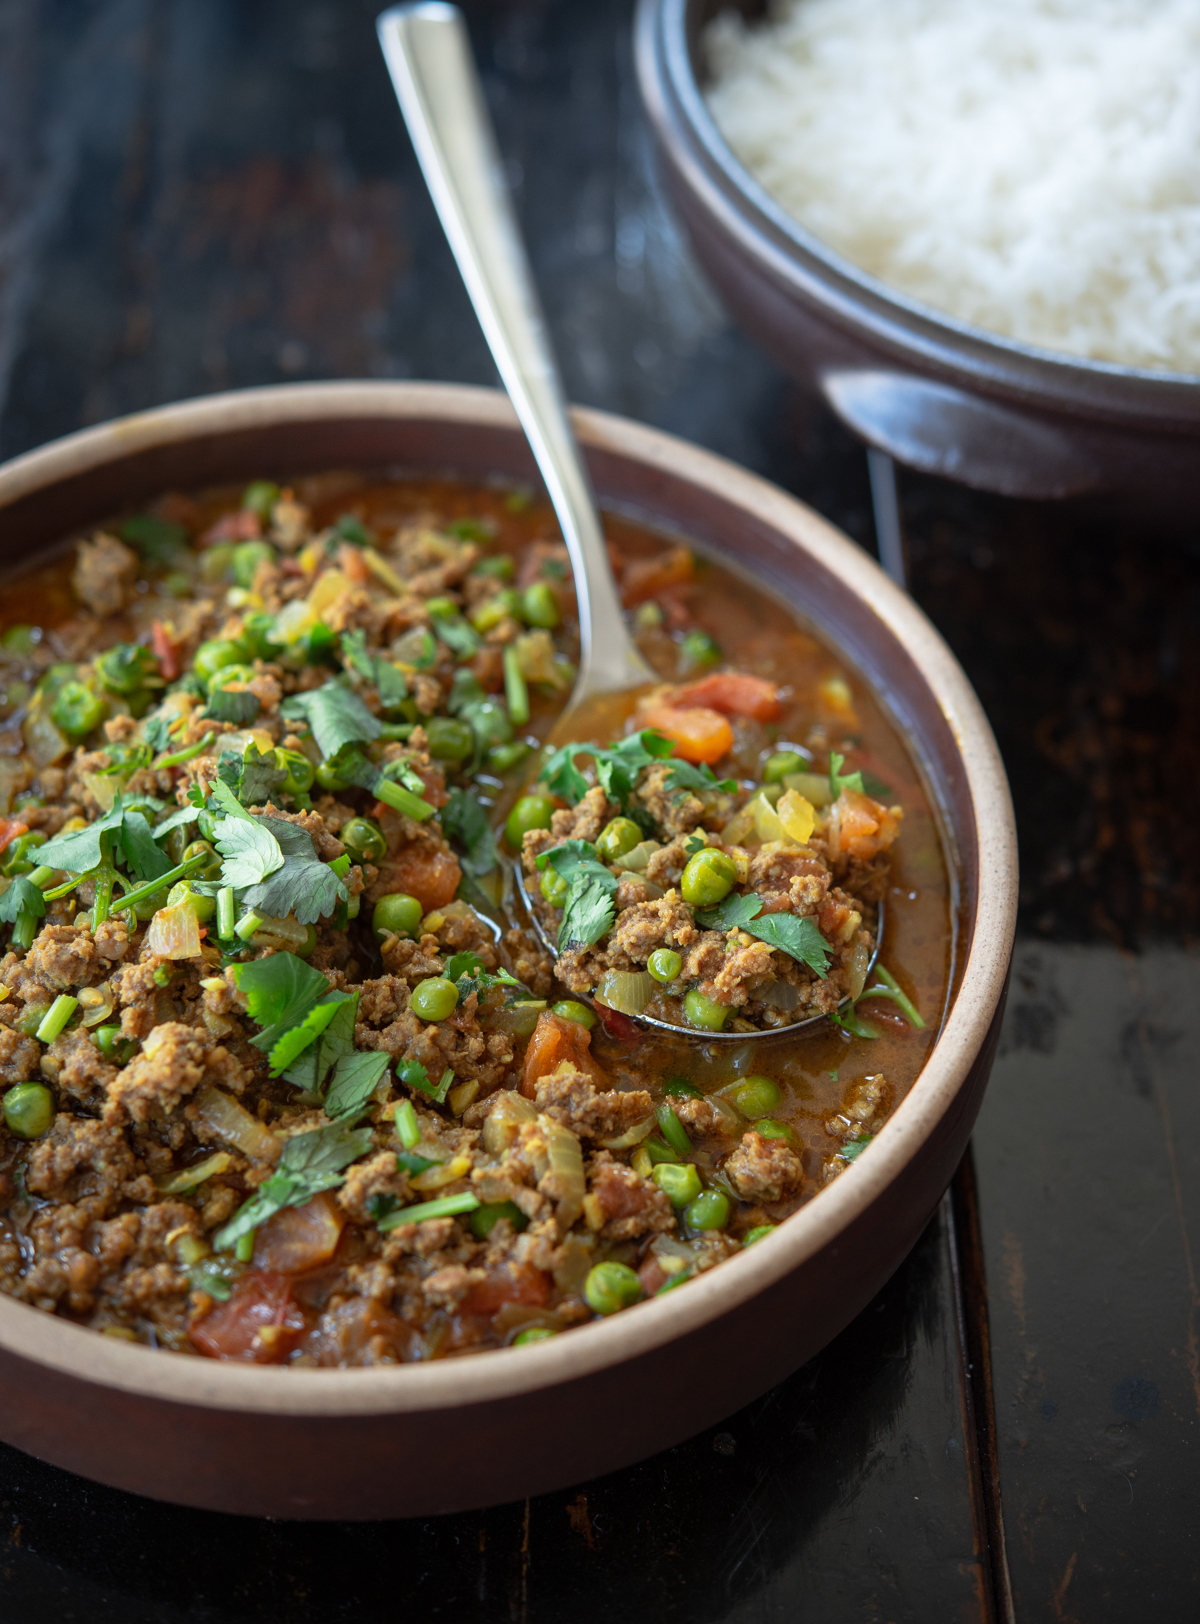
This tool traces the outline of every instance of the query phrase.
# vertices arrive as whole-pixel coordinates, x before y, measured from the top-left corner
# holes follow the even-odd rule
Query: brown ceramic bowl
[[[1012,341],[957,321],[890,288],[830,249],[778,205],[733,155],[708,112],[701,89],[704,75],[700,35],[708,20],[732,3],[752,18],[763,14],[766,0],[640,0],[636,34],[638,76],[670,190],[700,259],[736,319],[781,365],[820,390],[851,429],[904,463],[978,487],[1017,496],[1060,497],[1115,491],[1154,499],[1158,506],[1194,509],[1200,441],[1200,379],[1076,358]]]
[[[1016,895],[1015,833],[1008,787],[991,731],[965,676],[932,625],[859,548],[794,499],[733,465],[661,433],[598,412],[577,412],[575,420],[601,500],[695,539],[705,551],[742,569],[815,621],[884,697],[909,737],[939,804],[961,889],[961,974],[951,1013],[921,1077],[861,1162],[764,1241],[678,1292],[538,1345],[422,1365],[337,1371],[260,1368],[189,1358],[107,1338],[0,1296],[0,1437],[42,1458],[123,1489],[206,1508],[287,1518],[370,1518],[437,1513],[505,1501],[590,1478],[672,1444],[730,1413],[787,1375],[840,1331],[882,1286],[920,1234],[963,1153],[991,1067],[1013,936]],[[0,467],[0,530],[6,562],[31,560],[66,533],[164,489],[347,466],[530,478],[533,464],[506,398],[491,391],[439,385],[351,383],[289,386],[208,397],[84,431]]]

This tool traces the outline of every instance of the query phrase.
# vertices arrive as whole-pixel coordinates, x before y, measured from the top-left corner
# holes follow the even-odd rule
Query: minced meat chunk
[[[99,533],[92,540],[79,543],[72,583],[76,595],[85,606],[102,618],[119,613],[132,593],[140,565],[137,554],[111,535]]]
[[[781,1139],[765,1138],[753,1129],[744,1134],[741,1145],[724,1163],[725,1170],[740,1195],[746,1200],[766,1203],[777,1202],[800,1186],[803,1171],[800,1157]]]
[[[646,1120],[653,1111],[653,1102],[649,1093],[643,1090],[599,1092],[593,1080],[568,1061],[564,1061],[552,1072],[536,1083],[535,1102],[538,1110],[560,1122],[582,1138],[604,1140],[620,1137],[635,1125]]]

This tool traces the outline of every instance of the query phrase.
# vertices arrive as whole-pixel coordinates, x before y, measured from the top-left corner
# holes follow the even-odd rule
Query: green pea
[[[799,1144],[799,1138],[795,1130],[788,1124],[776,1119],[764,1118],[753,1122],[753,1130],[766,1139],[779,1139],[794,1147]]]
[[[718,665],[723,657],[721,648],[711,636],[699,630],[693,630],[685,635],[680,645],[679,652],[680,666],[684,673]]]
[[[481,749],[508,743],[512,738],[513,731],[511,722],[504,704],[494,699],[487,699],[470,706],[462,714],[469,723],[474,737]]]
[[[562,907],[565,903],[570,889],[569,882],[554,869],[548,867],[540,879],[540,890],[545,900],[553,907]]]
[[[387,842],[378,824],[364,817],[355,817],[342,827],[340,838],[357,863],[376,862],[386,854]]]
[[[192,663],[194,672],[206,684],[219,669],[243,662],[246,651],[237,643],[227,640],[215,639],[202,643],[197,649]]]
[[[315,781],[323,789],[334,794],[340,793],[348,788],[350,781],[342,777],[330,762],[322,762],[315,770]]]
[[[241,640],[253,657],[265,660],[271,659],[282,652],[283,645],[274,639],[274,617],[264,611],[244,617]]]
[[[410,994],[410,1006],[413,1012],[425,1021],[438,1022],[446,1019],[455,1012],[458,1001],[458,989],[454,983],[441,977],[432,977],[419,982]]]
[[[686,994],[684,1000],[684,1012],[690,1024],[706,1030],[719,1031],[723,1029],[731,1012],[729,1008],[710,999],[694,988]]]
[[[684,869],[679,889],[684,900],[695,908],[713,908],[728,895],[737,878],[737,869],[732,859],[716,848],[707,848],[692,855]]]
[[[748,1247],[768,1235],[774,1232],[777,1226],[772,1224],[764,1224],[751,1229],[743,1238],[743,1246]]]
[[[168,889],[164,888],[146,896],[143,901],[133,904],[132,910],[136,918],[143,923],[151,920],[158,911],[167,905]]]
[[[436,760],[440,760],[461,763],[472,754],[474,747],[474,738],[471,728],[463,722],[456,719],[444,717],[432,717],[426,724],[429,754]]]
[[[203,855],[209,859],[204,867],[194,871],[194,878],[210,880],[217,878],[220,874],[222,866],[222,860],[208,840],[199,840],[189,843],[184,849],[181,860],[185,861]]]
[[[276,556],[274,548],[262,541],[251,541],[235,546],[232,560],[234,577],[237,584],[244,588],[251,588],[260,564],[273,562]]]
[[[701,1186],[699,1174],[694,1164],[659,1163],[652,1170],[653,1181],[664,1191],[673,1207],[683,1208],[700,1196]]]
[[[274,753],[279,766],[285,770],[288,776],[281,787],[284,793],[293,796],[306,793],[312,786],[315,776],[315,770],[311,762],[300,752],[288,749],[277,747]]]
[[[372,916],[372,929],[377,939],[381,942],[387,933],[416,938],[424,913],[423,905],[413,896],[402,893],[393,893],[382,897],[375,903]]]
[[[782,1096],[782,1091],[772,1079],[762,1075],[751,1075],[721,1091],[737,1108],[743,1115],[751,1119],[763,1117],[778,1104]]]
[[[39,1138],[49,1130],[55,1115],[53,1097],[49,1088],[40,1083],[23,1083],[9,1089],[4,1095],[3,1114],[10,1133],[19,1138],[29,1140]]]
[[[505,825],[506,839],[514,849],[520,849],[525,834],[533,830],[550,828],[555,804],[549,798],[541,796],[523,796],[515,804],[509,814]]]
[[[487,1239],[495,1226],[501,1219],[507,1219],[514,1229],[520,1231],[526,1228],[529,1221],[525,1214],[510,1200],[497,1203],[483,1204],[470,1213],[467,1218],[468,1226],[476,1237],[481,1240]]]
[[[492,577],[504,580],[511,579],[515,573],[515,562],[510,556],[501,554],[481,559],[473,568],[472,574]]]
[[[121,1029],[116,1023],[97,1027],[93,1033],[97,1046],[103,1055],[109,1058],[113,1056],[121,1040]]]
[[[108,703],[80,681],[68,681],[58,692],[51,710],[51,721],[64,733],[73,738],[82,738],[99,726],[108,715]]]
[[[488,751],[487,764],[492,771],[501,775],[508,773],[523,762],[531,754],[530,746],[521,739],[511,742],[494,746]]]
[[[148,649],[135,644],[120,643],[101,654],[96,661],[97,674],[106,688],[115,693],[128,695],[135,693],[144,686],[147,677],[157,674],[158,662]]]
[[[315,950],[317,943],[317,933],[314,925],[310,924],[306,926],[306,939],[304,945],[294,950],[299,958],[305,959],[309,958]]]
[[[641,1283],[633,1269],[623,1263],[608,1261],[593,1266],[586,1277],[584,1288],[585,1299],[595,1313],[605,1316],[615,1313],[639,1301],[643,1294]]]
[[[731,1207],[729,1199],[722,1191],[708,1190],[695,1197],[684,1210],[685,1223],[694,1230],[716,1230],[724,1228],[729,1222]]]
[[[215,584],[228,580],[235,548],[232,544],[219,544],[208,548],[201,554],[200,565],[201,578],[208,584]]]
[[[564,1019],[580,1024],[586,1029],[590,1030],[597,1024],[597,1016],[587,1005],[575,1000],[564,1000],[552,1005],[552,1013]]]
[[[219,669],[208,682],[208,692],[210,697],[221,690],[235,683],[247,684],[252,680],[255,674],[252,666],[244,663],[236,663]]]
[[[634,849],[644,838],[639,826],[629,818],[619,817],[610,821],[601,832],[596,841],[596,851],[603,862],[610,863]]]
[[[243,494],[242,503],[243,508],[254,512],[264,521],[268,519],[272,508],[280,496],[280,488],[274,483],[267,481],[255,481],[248,486]]]
[[[647,969],[652,978],[661,983],[669,983],[675,981],[681,973],[683,961],[680,953],[668,948],[658,948],[651,953],[647,961]]]
[[[216,899],[198,892],[186,879],[172,886],[167,896],[167,907],[173,907],[184,902],[189,903],[199,922],[203,923],[212,918],[216,910]]]
[[[762,779],[765,784],[779,783],[788,775],[805,771],[807,764],[797,751],[782,751],[771,755],[763,766]]]
[[[483,633],[491,630],[503,620],[517,617],[520,612],[520,595],[512,589],[504,589],[491,599],[480,605],[471,616],[471,623],[476,630]]]
[[[558,1333],[550,1327],[534,1326],[523,1330],[516,1335],[513,1340],[513,1346],[522,1346],[534,1344],[549,1339]]]
[[[557,600],[553,591],[545,582],[535,582],[524,591],[521,603],[522,616],[529,625],[546,629],[554,629],[559,625],[561,617]]]

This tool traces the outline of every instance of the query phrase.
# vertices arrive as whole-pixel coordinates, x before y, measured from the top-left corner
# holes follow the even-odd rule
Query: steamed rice
[[[708,100],[714,119],[737,156],[782,206],[828,245],[892,287],[967,322],[1034,345],[1102,360],[1180,372],[1200,372],[1200,0],[777,0],[766,23],[752,28],[731,12],[718,16],[705,35],[713,81]]]

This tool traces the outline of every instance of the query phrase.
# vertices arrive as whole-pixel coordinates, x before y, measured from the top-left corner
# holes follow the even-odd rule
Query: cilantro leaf
[[[339,991],[331,991],[306,1014],[303,1021],[284,1032],[270,1050],[270,1075],[278,1076],[295,1063],[304,1051],[313,1045],[331,1024],[344,1005],[356,1002],[353,995]]]
[[[444,613],[431,616],[432,626],[435,636],[461,659],[467,659],[476,653],[481,646],[482,640],[467,620],[457,613]]]
[[[234,977],[239,990],[246,997],[248,1016],[266,1030],[250,1041],[257,1047],[269,1051],[284,1031],[304,1020],[308,1012],[329,989],[327,978],[291,952],[279,952],[265,958],[238,965],[234,969]]]
[[[104,859],[104,834],[120,829],[126,816],[119,793],[113,808],[106,816],[71,834],[51,839],[38,849],[38,861],[46,866],[64,870],[73,874],[85,873],[99,866]]]
[[[0,897],[0,922],[12,924],[19,931],[23,924],[28,935],[29,927],[45,916],[46,908],[42,891],[25,875],[17,875]]]
[[[441,810],[440,820],[443,833],[459,853],[464,870],[478,878],[495,870],[497,859],[495,841],[487,816],[474,793],[456,787],[451,790],[447,803]],[[424,795],[425,789],[423,782],[415,792]]]
[[[157,713],[145,719],[143,726],[145,741],[154,752],[162,752],[167,750],[170,740],[170,730],[173,723],[177,718]]]
[[[369,1108],[378,1085],[388,1070],[390,1056],[384,1051],[353,1052],[338,1062],[324,1102],[324,1110],[331,1119],[352,1122]]]
[[[331,866],[318,858],[310,835],[303,827],[275,817],[261,816],[252,820],[258,829],[272,840],[280,855],[280,862],[266,869],[260,880],[233,879],[227,866],[222,871],[223,884],[244,887],[240,899],[245,905],[257,912],[279,918],[294,915],[299,924],[312,924],[334,912],[340,902],[348,901],[348,889]],[[217,846],[225,856],[220,836],[224,823],[218,827]]]
[[[615,905],[613,899],[617,886],[616,877],[606,873],[604,882],[591,875],[578,877],[573,882],[564,907],[558,942],[560,952],[574,947],[592,945],[610,930],[615,920]]]
[[[239,756],[232,752],[223,753],[218,764],[218,779],[228,787],[241,806],[264,805],[271,801],[275,791],[281,788],[287,779],[287,770],[280,766],[274,751],[261,752],[252,739],[247,744],[243,754]]]
[[[829,945],[812,918],[786,913],[761,915],[762,900],[755,892],[741,895],[735,893],[727,897],[717,909],[696,912],[696,918],[703,928],[721,930],[740,929],[811,968],[822,979],[829,973]]]
[[[273,833],[258,820],[244,816],[239,818],[227,817],[217,821],[214,832],[214,843],[224,860],[221,878],[224,885],[239,889],[258,885],[284,864],[284,853]]]
[[[481,995],[495,986],[521,987],[521,983],[506,970],[502,968],[495,974],[489,973],[478,955],[468,950],[453,955],[445,962],[443,976],[457,986],[460,1005],[473,993]]]
[[[155,841],[159,840],[168,833],[177,828],[184,827],[195,822],[197,815],[197,809],[190,804],[176,810],[154,825],[152,832]]]
[[[211,787],[210,798],[228,817],[238,820],[252,822],[250,815],[243,807],[225,777],[221,774]],[[202,808],[204,802],[197,785],[193,785],[189,794],[195,798],[192,803]],[[217,769],[220,775],[222,765],[227,761],[236,762],[237,758],[230,753],[223,757]]]
[[[836,801],[843,789],[859,793],[864,793],[862,772],[855,772],[844,776],[840,773],[846,757],[836,752],[831,752],[829,764],[829,784],[831,797]]]
[[[872,1141],[874,1135],[867,1135],[851,1141],[844,1143],[839,1153],[842,1158],[848,1162],[854,1162]]]
[[[348,999],[337,1004],[332,1018],[315,1040],[283,1074],[287,1082],[313,1096],[318,1096],[332,1067],[354,1051],[354,1041],[359,995],[356,990]]]
[[[120,844],[129,867],[139,880],[150,881],[169,871],[172,865],[155,843],[155,835],[144,815],[135,811],[127,811],[124,816],[120,834]]]
[[[445,1069],[436,1085],[432,1083],[423,1064],[415,1060],[404,1060],[397,1064],[397,1075],[400,1081],[410,1088],[418,1090],[439,1104],[444,1103],[447,1093],[454,1080],[454,1074],[451,1068]]]
[[[257,717],[261,708],[259,698],[252,691],[219,688],[210,692],[204,716],[211,719],[243,726],[253,722]]]
[[[242,1236],[251,1232],[284,1208],[302,1206],[319,1193],[345,1183],[342,1169],[372,1149],[372,1137],[369,1129],[353,1130],[339,1123],[296,1135],[286,1141],[277,1169],[214,1238],[214,1246],[219,1251],[229,1250]]]
[[[301,717],[308,722],[323,756],[327,758],[334,755],[347,744],[372,742],[380,737],[382,725],[356,694],[335,679],[316,689],[291,696],[280,706],[281,714],[288,718]]]
[[[643,770],[657,762],[670,760],[668,787],[679,790],[721,791],[728,793],[737,788],[734,780],[717,780],[708,766],[697,767],[673,757],[674,743],[653,729],[645,729],[624,739],[609,749],[578,743],[565,745],[553,753],[542,770],[541,779],[552,792],[576,804],[588,790],[587,780],[575,763],[579,755],[592,757],[597,782],[611,800],[616,801],[626,813],[638,777]]]
[[[344,666],[376,687],[381,705],[388,710],[402,703],[408,696],[409,692],[403,671],[393,662],[367,649],[365,632],[359,628],[341,634],[341,652]]]
[[[868,771],[864,770],[859,774],[863,787],[863,793],[877,800],[883,800],[893,796],[894,792],[890,786]]]
[[[118,533],[121,539],[134,546],[149,563],[167,569],[176,567],[188,554],[188,532],[182,525],[153,516],[142,514],[129,519],[119,526]]]

